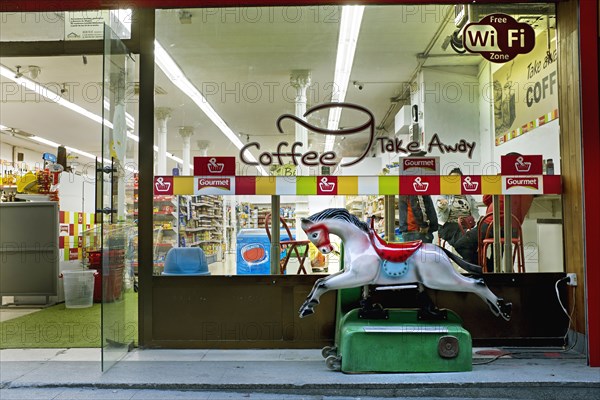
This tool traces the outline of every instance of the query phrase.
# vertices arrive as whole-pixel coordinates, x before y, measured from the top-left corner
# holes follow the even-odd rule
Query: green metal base
[[[470,333],[463,328],[461,319],[452,311],[447,311],[448,319],[440,321],[421,321],[417,319],[417,310],[389,309],[389,319],[359,319],[357,308],[347,313],[340,319],[338,327],[337,357],[331,356],[327,361],[328,367],[350,373],[387,372],[455,372],[472,370],[472,345]]]

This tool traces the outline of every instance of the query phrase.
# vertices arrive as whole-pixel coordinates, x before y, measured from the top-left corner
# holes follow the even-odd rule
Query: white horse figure
[[[481,274],[481,267],[467,262],[447,250],[435,245],[418,241],[402,243],[386,243],[369,227],[345,209],[335,208],[322,211],[302,220],[302,228],[307,234],[309,239],[324,255],[334,251],[329,238],[330,233],[340,237],[344,245],[344,265],[342,271],[317,280],[306,300],[302,305],[299,312],[301,318],[313,313],[321,295],[330,290],[358,287],[369,285],[400,285],[421,284],[430,289],[450,291],[469,292],[476,294],[485,301],[496,316],[500,316],[506,320],[510,319],[512,305],[492,293],[482,279],[475,279],[461,275],[454,268],[451,259],[468,272]]]

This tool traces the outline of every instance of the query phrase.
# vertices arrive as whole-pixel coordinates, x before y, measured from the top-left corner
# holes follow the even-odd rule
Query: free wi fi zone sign
[[[506,14],[496,13],[484,17],[479,22],[466,25],[463,34],[463,43],[464,49],[468,52],[481,54],[486,60],[497,63],[504,63],[513,60],[517,55],[531,52],[535,46],[535,31],[529,24],[516,21],[514,18]]]

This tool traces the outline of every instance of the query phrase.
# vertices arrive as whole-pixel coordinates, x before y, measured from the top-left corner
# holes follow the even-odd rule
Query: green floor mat
[[[101,304],[95,304],[91,307],[80,309],[66,308],[64,304],[59,304],[27,315],[0,323],[0,349],[23,348],[99,348],[101,343]],[[124,305],[126,326],[123,328],[128,342],[133,341],[137,344],[138,331],[137,327],[138,315],[137,311],[138,297],[137,293],[131,292],[124,295]],[[111,322],[118,318],[110,317]]]

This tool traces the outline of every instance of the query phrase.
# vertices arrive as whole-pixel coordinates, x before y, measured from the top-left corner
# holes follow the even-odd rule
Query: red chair
[[[513,256],[513,268],[514,270],[515,260],[517,263],[517,272],[524,273],[525,271],[524,251],[522,230],[521,223],[516,216],[512,213],[512,229],[517,233],[516,237],[511,238],[513,249],[512,258]],[[484,271],[487,271],[487,260],[486,256],[488,247],[493,246],[494,242],[493,233],[493,220],[488,226],[485,232],[482,234],[481,230],[478,231],[478,252],[479,264],[483,267]],[[493,213],[489,213],[479,219],[478,227],[481,227],[481,223],[489,217],[493,215]],[[501,236],[500,242],[503,247],[505,244],[505,238]]]
[[[286,230],[289,240],[280,241],[280,250],[287,250],[284,258],[280,260],[280,274],[284,274],[293,251],[299,262],[299,267],[296,273],[298,274],[302,273],[307,274],[304,263],[309,253],[309,246],[310,242],[309,240],[301,241],[293,239],[291,232],[284,218],[280,216],[279,218],[281,223]],[[270,213],[266,215],[265,222],[265,229],[270,242],[271,240],[270,224],[271,222],[271,215]],[[300,253],[304,248],[302,256]]]

